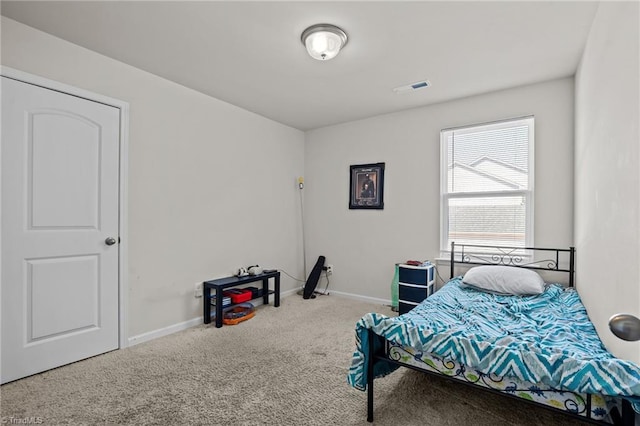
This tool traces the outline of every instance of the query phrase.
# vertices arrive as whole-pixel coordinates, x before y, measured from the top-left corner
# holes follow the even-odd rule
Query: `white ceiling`
[[[264,2],[175,2],[1,1],[3,15],[90,49],[298,129],[305,130],[521,85],[574,75],[597,7],[596,2],[561,2],[549,1],[521,2]],[[315,23],[332,23],[344,29],[350,38],[348,44],[335,59],[324,63],[308,57],[299,37],[305,28]],[[392,88],[423,79],[431,80],[432,87],[407,94],[394,94]]]

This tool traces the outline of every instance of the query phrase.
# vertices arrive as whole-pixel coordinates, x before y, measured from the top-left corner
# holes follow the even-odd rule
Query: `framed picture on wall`
[[[385,163],[376,163],[374,164],[350,165],[350,190],[349,209],[383,209],[384,205],[383,199]]]

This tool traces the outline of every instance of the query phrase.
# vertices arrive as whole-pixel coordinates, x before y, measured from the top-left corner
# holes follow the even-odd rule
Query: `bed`
[[[433,295],[406,314],[394,318],[372,312],[362,317],[356,326],[356,346],[347,382],[357,389],[367,391],[367,421],[373,422],[373,390],[374,378],[385,376],[401,366],[446,377],[468,385],[543,406],[592,423],[634,425],[635,411],[640,412],[640,367],[630,362],[614,358],[602,345],[574,287],[574,249],[491,247],[453,243],[451,249],[451,280]],[[454,275],[456,264],[465,266],[494,265],[510,270],[514,267],[540,272],[554,278],[562,274],[567,285],[542,283],[541,293],[533,295],[504,295],[470,286]],[[483,266],[484,270],[497,271],[497,268]],[[516,272],[533,273],[520,269]]]

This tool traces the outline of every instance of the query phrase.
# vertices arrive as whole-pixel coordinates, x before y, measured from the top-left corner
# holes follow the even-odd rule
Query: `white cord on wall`
[[[303,263],[303,269],[305,280],[307,276],[306,255],[306,245],[305,236],[304,215],[303,194],[304,182],[304,178],[299,176],[298,180],[300,199],[301,224],[302,241]]]

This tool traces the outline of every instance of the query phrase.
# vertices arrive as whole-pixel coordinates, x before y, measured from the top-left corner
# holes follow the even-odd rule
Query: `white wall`
[[[331,285],[334,290],[389,300],[394,263],[411,259],[433,259],[439,255],[439,185],[440,131],[445,128],[535,114],[535,244],[539,246],[567,247],[573,243],[573,123],[574,82],[571,77],[366,119],[307,132],[305,154],[306,189],[305,216],[308,262],[323,254],[335,266]],[[384,210],[348,210],[349,165],[385,161]],[[443,278],[449,277],[447,268],[439,268]],[[428,90],[414,96],[428,96]]]
[[[614,337],[607,328],[608,319],[615,313],[626,312],[640,316],[640,194],[639,75],[639,22],[640,10],[637,2],[603,3],[599,6],[576,78],[575,207],[575,239],[577,250],[577,279],[582,299],[601,338],[609,350],[619,357],[640,363],[640,343],[628,343]]]
[[[301,132],[31,28],[2,16],[2,65],[7,66],[129,102],[130,106],[129,173],[129,337],[202,316],[202,299],[194,299],[194,284],[199,281],[229,275],[239,266],[254,264],[282,268],[298,276],[302,275],[301,221],[296,176],[303,175],[305,135]],[[285,276],[282,281],[282,290],[294,288],[296,284]]]

